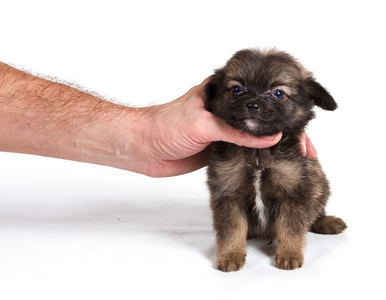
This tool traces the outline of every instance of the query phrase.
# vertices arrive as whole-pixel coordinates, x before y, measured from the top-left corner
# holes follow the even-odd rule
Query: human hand
[[[142,138],[141,142],[142,148],[137,159],[136,171],[154,177],[165,177],[183,174],[196,170],[205,166],[207,162],[207,146],[214,141],[224,141],[252,148],[264,148],[272,146],[281,139],[281,133],[272,136],[256,137],[232,127],[206,110],[204,106],[204,88],[209,79],[189,90],[186,94],[176,100],[162,105],[138,109],[137,113],[141,116],[137,125]]]

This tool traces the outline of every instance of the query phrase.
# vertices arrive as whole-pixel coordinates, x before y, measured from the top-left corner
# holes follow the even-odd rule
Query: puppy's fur
[[[277,145],[266,149],[251,149],[224,142],[215,142],[211,144],[211,153],[208,170],[208,183],[211,195],[211,205],[217,242],[217,268],[222,271],[237,271],[244,266],[246,254],[246,242],[248,238],[260,237],[268,239],[277,239],[276,264],[278,268],[287,270],[299,268],[303,265],[303,255],[307,231],[325,234],[339,234],[347,227],[341,219],[326,215],[324,208],[330,193],[328,182],[317,160],[312,160],[303,156],[300,149],[299,138],[308,122],[315,116],[312,110],[314,104],[326,110],[335,110],[338,106],[331,96],[298,61],[288,54],[274,50],[263,52],[256,50],[242,50],[234,55],[223,68],[217,70],[206,87],[206,108],[235,128],[240,129],[256,136],[270,135],[283,131],[283,137]]]

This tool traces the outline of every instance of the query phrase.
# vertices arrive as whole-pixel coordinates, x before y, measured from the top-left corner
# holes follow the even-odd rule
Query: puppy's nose
[[[248,110],[250,113],[254,113],[260,110],[259,106],[256,104],[247,104],[246,106]]]

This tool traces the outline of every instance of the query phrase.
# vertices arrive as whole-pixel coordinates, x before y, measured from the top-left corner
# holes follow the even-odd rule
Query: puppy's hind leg
[[[331,234],[329,235],[342,233],[347,227],[347,226],[343,220],[339,218],[332,216],[327,216],[324,214],[318,218],[312,225],[310,229],[311,232],[322,234]]]

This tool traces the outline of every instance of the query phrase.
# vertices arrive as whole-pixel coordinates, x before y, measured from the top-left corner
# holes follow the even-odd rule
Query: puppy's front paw
[[[217,259],[217,269],[224,272],[231,272],[240,270],[244,266],[245,262],[245,254],[235,253],[231,253],[224,256],[222,256]]]
[[[303,264],[304,260],[303,256],[301,255],[298,256],[281,254],[282,255],[277,255],[275,259],[276,263],[276,267],[283,270],[293,270],[297,268],[301,268]]]

